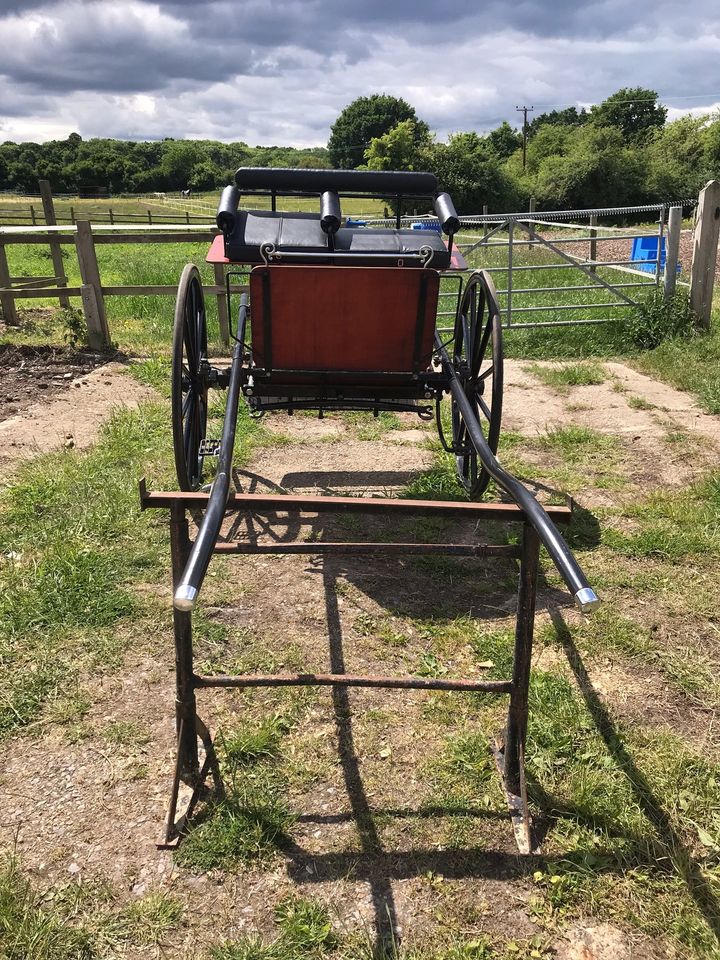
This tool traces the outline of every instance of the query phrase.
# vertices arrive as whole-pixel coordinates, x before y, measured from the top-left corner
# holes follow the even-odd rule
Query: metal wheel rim
[[[457,315],[453,351],[453,362],[461,377],[466,394],[491,449],[496,454],[499,441],[502,409],[503,374],[502,331],[496,292],[490,276],[483,271],[478,271],[469,278]],[[469,440],[457,403],[452,401],[452,429],[458,477],[470,496],[479,498],[488,486],[490,476],[478,459],[477,452]]]
[[[176,468],[180,490],[196,490],[202,482],[203,458],[200,454],[200,445],[206,434],[208,390],[205,363],[207,356],[207,330],[203,290],[199,272],[194,265],[188,263],[182,274],[177,294],[173,340],[172,400],[173,416],[173,434]]]

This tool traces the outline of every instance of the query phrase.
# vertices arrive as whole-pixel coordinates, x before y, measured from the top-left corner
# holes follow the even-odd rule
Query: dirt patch
[[[25,375],[25,369],[17,369],[13,383],[22,383],[25,391],[24,402],[10,405],[20,410],[0,422],[0,462],[15,461],[65,447],[85,449],[95,441],[100,427],[116,408],[135,408],[143,401],[159,399],[156,392],[128,375],[128,364],[116,361],[108,362],[94,355],[73,354],[57,360],[63,374],[47,374],[48,365],[42,363],[32,364],[35,370]],[[19,388],[3,386],[4,396],[20,396]],[[40,389],[38,385],[49,380],[48,389]],[[49,361],[49,370],[54,369],[54,361]],[[79,356],[84,359],[71,359]]]
[[[659,960],[670,955],[664,950],[660,951],[656,946],[631,935],[607,923],[590,926],[573,926],[566,934],[563,942],[559,947],[556,954],[557,960]]]
[[[107,356],[84,351],[79,352],[52,347],[17,346],[0,344],[0,422],[25,410],[42,399],[46,401],[67,389],[73,381],[86,375],[97,367],[107,363]]]

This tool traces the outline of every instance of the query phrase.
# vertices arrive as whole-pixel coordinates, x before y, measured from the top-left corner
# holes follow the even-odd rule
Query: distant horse
[[[189,188],[181,191],[181,196],[184,198],[189,198],[191,195],[191,189]]]

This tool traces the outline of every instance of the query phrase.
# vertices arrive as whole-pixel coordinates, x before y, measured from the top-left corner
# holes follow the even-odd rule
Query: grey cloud
[[[248,0],[242,3],[225,0],[163,0],[157,5],[131,0],[100,4],[78,0],[0,2],[0,121],[28,117],[28,129],[36,130],[31,120],[52,119],[84,134],[126,137],[203,136],[268,143],[323,144],[339,111],[357,96],[383,90],[407,98],[441,138],[454,129],[490,130],[506,119],[517,126],[516,103],[535,103],[539,110],[579,102],[596,102],[622,86],[648,86],[677,97],[715,93],[717,14],[709,0],[698,0],[689,10],[661,0],[653,6],[653,18],[619,0],[576,3],[559,0],[551,7],[541,0],[458,2],[443,5],[429,0],[370,0],[363,4],[341,0]],[[13,27],[19,11],[27,24],[48,21],[41,43],[28,29]],[[689,107],[699,103],[668,98],[670,104]],[[148,95],[149,103],[138,102],[136,94]]]

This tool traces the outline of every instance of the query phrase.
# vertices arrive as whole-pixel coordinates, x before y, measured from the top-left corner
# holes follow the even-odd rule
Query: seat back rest
[[[435,197],[438,190],[437,178],[433,173],[416,172],[263,168],[241,167],[236,171],[235,182],[241,192],[254,191],[270,191],[318,194],[324,191],[334,191],[340,193],[350,193]]]
[[[283,382],[283,371],[318,372],[318,382],[328,383],[327,373],[368,372],[368,384],[374,383],[372,373],[408,373],[409,379],[427,369],[431,361],[439,288],[439,275],[435,270],[380,267],[348,267],[341,270],[326,266],[271,265],[255,267],[250,276],[252,353],[254,365],[273,371],[273,381]]]

